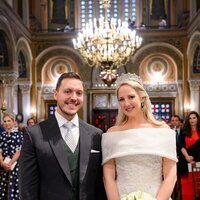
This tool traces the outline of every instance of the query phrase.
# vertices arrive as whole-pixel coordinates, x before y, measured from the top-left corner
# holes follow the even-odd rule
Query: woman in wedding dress
[[[151,112],[151,104],[149,97],[144,88],[141,80],[136,74],[123,74],[117,79],[116,83],[117,87],[116,91],[119,104],[119,112],[117,118],[116,125],[108,129],[107,133],[104,133],[102,139],[103,162],[104,182],[108,200],[120,200],[123,196],[132,192],[140,191],[144,193],[147,193],[158,200],[169,200],[176,181],[176,164],[177,160],[176,155],[176,149],[175,132],[171,129],[163,122],[156,120]]]

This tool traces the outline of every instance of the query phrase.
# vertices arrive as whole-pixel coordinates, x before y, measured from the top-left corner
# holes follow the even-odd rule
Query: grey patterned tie
[[[63,125],[67,130],[64,137],[65,139],[65,141],[68,146],[71,150],[73,152],[75,151],[76,145],[75,139],[73,134],[72,131],[73,123],[69,121],[70,122],[67,122]]]

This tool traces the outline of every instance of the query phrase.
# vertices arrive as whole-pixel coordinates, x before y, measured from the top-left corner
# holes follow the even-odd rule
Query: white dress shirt
[[[64,127],[64,124],[70,121],[67,120],[61,115],[56,111],[55,114],[56,119],[58,123],[58,125],[60,129],[61,134],[64,141],[65,141],[65,137],[66,131],[68,131],[66,127]],[[72,120],[69,122],[73,123],[73,126],[71,131],[70,132],[74,135],[74,139],[77,146],[78,143],[79,137],[79,121],[77,113]]]

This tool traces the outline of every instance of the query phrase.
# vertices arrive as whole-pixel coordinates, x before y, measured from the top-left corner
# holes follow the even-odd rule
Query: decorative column
[[[89,109],[87,109],[88,101],[90,102],[88,98],[89,98],[86,92],[85,91],[84,96],[84,100],[85,98],[83,105],[83,117],[82,115],[83,120],[87,121],[87,115],[88,115],[92,114],[88,112],[93,112]],[[86,91],[90,88],[90,81],[86,81],[88,82],[84,82],[85,90]]]
[[[29,27],[29,0],[23,0],[23,21],[26,26]]]
[[[40,2],[40,9],[41,23],[41,28],[45,30],[49,29],[48,28],[48,18],[45,16],[48,16],[48,4],[47,0],[43,0],[41,1]]]
[[[18,85],[15,84],[14,88],[13,86],[13,98],[14,102],[13,111],[15,115],[18,114]]]
[[[2,80],[3,84],[4,91],[4,95],[3,100],[7,102],[7,109],[6,111],[10,113],[13,113],[14,111],[14,104],[13,91],[18,74],[17,74],[14,72],[6,72],[8,73],[4,73],[0,74],[0,80]]]
[[[12,8],[13,6],[13,0],[7,0],[7,2]]]
[[[184,108],[183,103],[183,87],[182,80],[178,80],[177,83],[178,97],[178,103],[179,101],[178,106],[178,114],[179,114],[182,119],[183,117],[183,113],[184,111],[183,106]]]
[[[37,83],[37,104],[35,114],[38,121],[40,121],[44,119],[44,117],[42,111],[42,99],[44,99],[44,97],[42,97],[42,90],[43,86],[42,88],[42,83]],[[43,112],[45,111],[44,109]]]
[[[199,113],[200,111],[199,103],[200,99],[200,81],[198,80],[191,80],[189,81],[191,96],[191,101],[190,99],[191,104],[190,102],[191,109]]]
[[[22,94],[22,108],[24,120],[25,123],[30,116],[31,114],[31,105],[30,92],[31,84],[28,80],[28,82],[22,82],[18,83]]]
[[[191,0],[190,3],[190,21],[193,19],[196,13],[196,5],[197,7],[196,2],[195,0]]]

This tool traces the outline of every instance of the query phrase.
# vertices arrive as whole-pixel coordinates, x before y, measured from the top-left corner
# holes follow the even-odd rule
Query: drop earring
[[[141,107],[143,110],[144,106],[144,102],[141,102]]]

